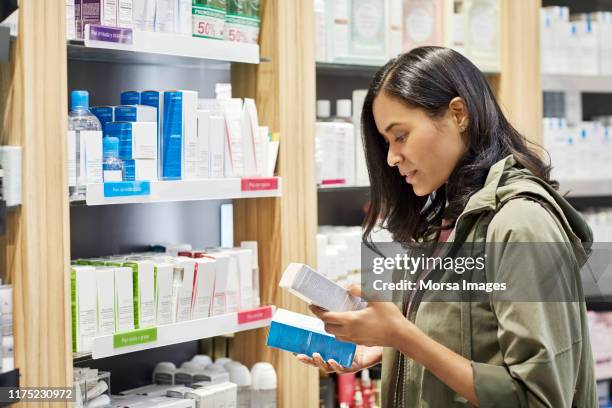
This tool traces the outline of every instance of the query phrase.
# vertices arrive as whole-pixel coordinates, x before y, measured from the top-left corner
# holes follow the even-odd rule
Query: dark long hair
[[[442,219],[450,221],[448,228],[452,227],[465,207],[469,198],[483,186],[491,166],[512,153],[520,167],[527,169],[556,188],[558,184],[550,180],[550,167],[529,149],[527,140],[510,124],[502,112],[486,79],[476,66],[459,53],[451,49],[440,47],[420,47],[391,60],[376,73],[365,100],[362,116],[363,141],[370,181],[371,206],[364,223],[363,240],[371,246],[370,232],[382,222],[397,242],[411,243],[441,229]],[[387,165],[387,146],[376,126],[373,113],[373,101],[383,91],[387,95],[412,107],[423,109],[428,116],[435,120],[446,114],[451,99],[461,97],[466,105],[469,117],[467,132],[468,138],[468,148],[449,178],[447,183],[427,197],[418,197],[396,169]]]

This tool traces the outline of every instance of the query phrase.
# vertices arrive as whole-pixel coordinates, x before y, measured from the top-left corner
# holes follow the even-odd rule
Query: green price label
[[[115,334],[113,340],[113,345],[115,349],[125,347],[141,344],[149,343],[157,341],[157,328],[147,328],[145,329],[137,330],[128,332]]]

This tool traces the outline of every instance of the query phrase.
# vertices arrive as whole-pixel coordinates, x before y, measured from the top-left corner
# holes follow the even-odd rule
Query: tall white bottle
[[[251,405],[252,408],[276,408],[277,404],[277,377],[274,368],[271,364],[264,362],[259,362],[254,365],[251,370],[251,390],[252,394]]]
[[[102,182],[102,128],[98,119],[89,110],[89,92],[81,90],[76,90],[71,92],[71,109],[68,120],[68,156],[69,178],[69,190],[71,198],[78,199],[85,199],[87,183],[97,183]]]

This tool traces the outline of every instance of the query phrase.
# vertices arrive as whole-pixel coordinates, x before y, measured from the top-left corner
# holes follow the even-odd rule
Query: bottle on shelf
[[[337,163],[339,172],[344,176],[345,184],[350,186],[355,185],[355,133],[352,118],[352,101],[349,99],[340,99],[336,101],[336,115],[333,119],[333,122],[336,122],[336,142],[340,144],[338,151],[338,159]]]
[[[252,392],[251,407],[256,408],[276,408],[277,404],[276,400],[277,386],[277,377],[273,366],[269,363],[263,362],[259,362],[254,365],[251,370]]]
[[[85,197],[87,183],[102,182],[102,128],[99,120],[89,110],[89,92],[81,90],[76,90],[71,92],[71,108],[68,119],[68,156],[69,178],[69,190],[71,198],[81,199]]]
[[[116,182],[124,180],[124,163],[119,157],[119,138],[108,136],[103,138],[103,155],[104,159],[103,164],[103,178],[104,182]]]

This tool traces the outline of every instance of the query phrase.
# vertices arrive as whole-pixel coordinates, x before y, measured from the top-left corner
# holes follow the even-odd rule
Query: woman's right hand
[[[383,347],[372,347],[357,345],[355,354],[351,368],[342,366],[332,359],[324,361],[319,353],[314,353],[312,357],[302,354],[296,356],[300,362],[319,368],[321,372],[328,373],[335,372],[339,374],[353,373],[378,364],[382,359]]]

